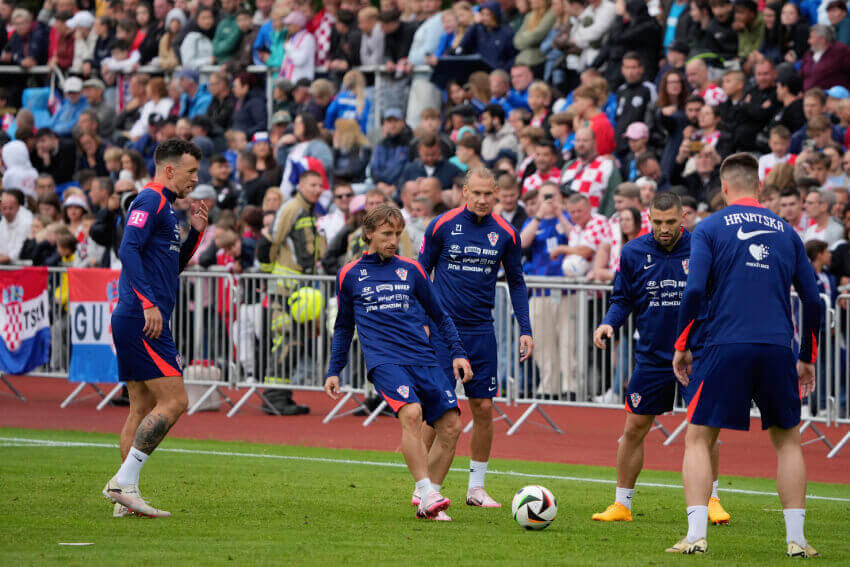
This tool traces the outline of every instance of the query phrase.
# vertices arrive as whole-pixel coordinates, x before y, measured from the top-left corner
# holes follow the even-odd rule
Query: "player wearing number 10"
[[[207,207],[203,203],[190,214],[191,230],[183,243],[172,202],[189,194],[197,182],[201,151],[196,145],[181,139],[171,139],[159,144],[154,155],[156,168],[154,179],[135,198],[128,212],[127,223],[119,251],[122,267],[119,283],[119,301],[113,313],[111,323],[120,380],[126,382],[130,401],[130,411],[121,433],[120,445],[123,464],[103,490],[103,496],[115,503],[114,517],[132,514],[166,518],[171,513],[149,506],[138,491],[139,474],[143,465],[187,407],[187,397],[182,378],[181,361],[171,334],[169,322],[177,297],[179,275],[194,253],[207,226]]]

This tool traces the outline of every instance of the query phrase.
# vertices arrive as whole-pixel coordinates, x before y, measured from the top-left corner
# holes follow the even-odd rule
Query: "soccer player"
[[[180,273],[193,255],[207,225],[208,209],[202,201],[190,213],[190,232],[182,244],[177,218],[172,205],[175,199],[187,197],[197,182],[201,151],[195,144],[179,139],[171,139],[159,144],[154,153],[156,170],[153,181],[145,186],[132,202],[119,251],[122,267],[119,283],[119,301],[112,315],[111,324],[120,380],[126,382],[130,401],[130,411],[122,430],[120,442],[123,464],[103,490],[103,496],[116,503],[113,516],[121,516],[130,513],[152,517],[169,517],[171,513],[151,507],[142,497],[138,489],[139,476],[143,465],[187,407],[187,397],[182,378],[181,360],[172,337],[169,322],[176,301]]]
[[[520,329],[520,360],[524,361],[532,355],[533,345],[527,293],[521,266],[521,244],[514,228],[499,215],[491,214],[497,200],[495,176],[487,168],[476,168],[467,173],[463,187],[466,205],[449,211],[433,220],[427,228],[418,260],[427,273],[434,272],[434,286],[443,306],[452,319],[475,375],[473,380],[464,382],[464,389],[469,401],[473,419],[470,472],[466,502],[468,506],[501,507],[484,491],[484,481],[493,439],[492,398],[497,395],[498,350],[492,317],[499,266],[504,266],[512,303]],[[451,358],[440,334],[436,332],[431,337],[439,359],[448,377],[452,375]],[[426,444],[433,441],[433,431],[426,431]],[[413,504],[420,498],[414,491]]]
[[[377,391],[397,414],[402,428],[401,451],[422,497],[415,515],[420,518],[451,520],[444,512],[451,502],[440,494],[441,484],[450,467],[461,427],[454,383],[448,381],[439,364],[426,332],[422,311],[433,320],[450,345],[455,379],[471,380],[473,373],[451,319],[444,312],[423,269],[417,262],[396,255],[404,222],[400,209],[387,205],[378,205],[367,214],[363,221],[364,237],[370,247],[362,257],[344,266],[337,276],[338,313],[334,329],[331,358],[324,390],[333,400],[339,396],[339,374],[346,365],[350,345],[356,325],[370,380]],[[436,430],[436,440],[428,453],[421,437],[423,419]]]
[[[689,273],[678,317],[678,332],[673,363],[676,376],[685,387],[693,377],[703,380],[688,406],[683,478],[688,520],[688,535],[666,551],[673,553],[706,553],[707,505],[711,489],[710,450],[721,428],[749,430],[751,401],[755,401],[760,410],[763,430],[767,428],[778,457],[777,486],[785,517],[787,556],[814,557],[818,552],[806,542],[804,531],[806,475],[799,430],[801,398],[813,393],[820,309],[816,280],[802,242],[793,227],[758,203],[758,162],[750,154],[740,153],[727,157],[720,168],[721,188],[727,207],[699,223],[692,237]],[[794,337],[790,298],[792,283],[803,305],[800,348],[796,370],[792,344]],[[705,299],[709,302],[702,337],[703,350],[694,365],[691,350],[694,341],[690,331]]]
[[[688,273],[691,235],[682,228],[683,212],[680,198],[672,192],[661,192],[654,197],[650,206],[652,232],[631,241],[623,247],[619,270],[616,274],[608,312],[593,336],[593,342],[600,349],[606,348],[606,341],[625,323],[630,313],[634,313],[639,337],[635,349],[636,366],[628,384],[625,403],[626,421],[617,454],[617,484],[614,503],[603,512],[594,514],[591,519],[599,521],[632,521],[631,507],[636,480],[643,466],[644,440],[651,428],[655,417],[673,409],[676,379],[671,367],[678,310]],[[708,517],[714,524],[727,524],[731,517],[721,506],[717,492],[718,453],[716,443],[712,448],[712,467],[714,479]],[[687,403],[698,385],[694,383],[682,393]]]

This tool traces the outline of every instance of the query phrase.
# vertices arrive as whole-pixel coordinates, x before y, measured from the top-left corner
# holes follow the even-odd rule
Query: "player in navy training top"
[[[666,551],[678,553],[703,553],[707,550],[706,527],[711,482],[709,451],[721,428],[749,429],[751,400],[760,408],[763,429],[768,429],[778,457],[777,483],[786,521],[787,554],[794,556],[811,556],[817,553],[806,541],[803,532],[806,478],[799,433],[801,398],[813,392],[820,307],[814,271],[808,261],[802,241],[791,226],[757,202],[759,183],[757,161],[750,154],[740,153],[728,157],[720,168],[721,186],[727,207],[703,220],[695,230],[691,242],[690,271],[680,309],[673,365],[677,378],[687,387],[692,374],[703,380],[689,405],[683,475],[689,527],[688,536]],[[792,283],[803,305],[800,352],[796,368],[792,346],[794,335],[790,297]],[[708,309],[701,334],[702,352],[693,367],[691,328],[707,297]]]
[[[130,400],[130,412],[121,433],[122,466],[103,490],[104,497],[116,503],[114,516],[134,513],[151,517],[170,516],[168,512],[155,509],[143,500],[138,490],[139,473],[144,463],[187,407],[187,395],[183,384],[180,358],[170,331],[169,321],[176,301],[180,273],[194,253],[207,224],[207,207],[202,203],[190,213],[190,231],[183,244],[173,204],[176,198],[184,198],[197,183],[201,151],[195,144],[176,138],[161,143],[155,150],[156,171],[153,180],[134,199],[127,215],[127,221],[119,251],[122,267],[119,283],[119,301],[112,315],[111,325],[120,379],[126,383]]]
[[[639,337],[635,346],[635,369],[629,381],[625,399],[626,421],[623,434],[618,444],[616,501],[603,512],[592,515],[596,521],[632,521],[631,507],[635,483],[643,465],[644,440],[657,416],[673,410],[677,382],[671,366],[679,306],[688,276],[691,235],[683,227],[683,212],[680,198],[670,191],[655,195],[650,205],[652,233],[641,236],[623,246],[619,270],[616,274],[607,314],[593,336],[593,342],[600,349],[606,348],[605,340],[611,338],[616,330],[625,324],[630,314],[634,314]],[[721,506],[715,492],[711,500],[710,515],[714,523],[729,523],[729,516]],[[686,403],[698,386],[695,380],[683,393]],[[712,449],[712,470],[717,471],[717,445]]]
[[[492,400],[497,394],[498,350],[492,314],[500,265],[504,268],[514,312],[519,326],[521,361],[528,359],[533,350],[528,297],[522,270],[521,243],[515,229],[498,214],[491,214],[496,200],[496,181],[489,169],[471,169],[462,187],[466,205],[449,211],[433,220],[426,229],[418,260],[427,273],[434,273],[434,286],[443,306],[452,318],[475,375],[473,380],[463,383],[473,417],[470,474],[466,501],[469,506],[500,507],[484,490],[484,479],[493,439]],[[431,339],[445,372],[451,376],[451,359],[439,332],[432,332]],[[426,447],[433,441],[433,432],[427,432]],[[414,493],[414,504],[419,497]]]
[[[334,329],[331,357],[324,391],[335,400],[339,393],[339,374],[346,364],[350,345],[356,325],[370,380],[377,391],[397,414],[402,427],[402,453],[422,498],[417,510],[417,517],[450,520],[444,512],[451,502],[440,494],[440,485],[450,467],[461,428],[454,381],[450,382],[443,373],[426,331],[422,311],[433,320],[450,346],[454,377],[468,381],[474,375],[451,319],[444,311],[423,268],[415,261],[397,256],[399,238],[405,223],[399,209],[388,205],[379,205],[368,212],[363,222],[363,235],[370,251],[341,269],[337,277],[338,312]],[[436,440],[428,453],[422,440],[422,419],[436,430]]]

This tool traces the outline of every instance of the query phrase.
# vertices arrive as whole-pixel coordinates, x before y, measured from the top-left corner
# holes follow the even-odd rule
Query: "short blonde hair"
[[[541,81],[534,81],[528,88],[529,94],[533,93],[541,95],[548,100],[551,95],[551,90],[545,82]]]

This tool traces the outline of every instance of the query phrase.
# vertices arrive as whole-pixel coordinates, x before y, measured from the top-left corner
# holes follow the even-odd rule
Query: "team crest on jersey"
[[[633,406],[637,408],[641,400],[641,395],[637,393],[633,393],[629,395]]]
[[[406,400],[409,396],[409,387],[405,385],[404,385],[397,387],[397,392]]]
[[[496,232],[489,232],[487,236],[491,246],[495,246],[498,242],[499,236]]]
[[[688,275],[689,273],[689,259],[685,259],[683,260],[682,261],[682,266],[685,274]]]
[[[404,281],[407,277],[407,270],[403,268],[398,268],[395,273],[396,273],[399,278]]]

